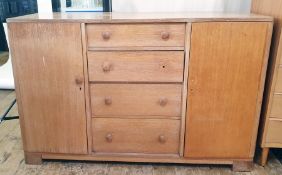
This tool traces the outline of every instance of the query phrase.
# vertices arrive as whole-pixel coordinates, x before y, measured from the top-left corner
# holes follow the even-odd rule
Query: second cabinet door
[[[264,62],[265,49],[269,23],[261,22],[212,22],[208,23],[197,23],[192,25],[191,47],[190,56],[188,86],[188,102],[186,126],[185,151],[184,157],[195,158],[248,158],[252,156],[252,150],[251,146],[256,137],[255,132],[257,128],[258,108],[259,93]]]

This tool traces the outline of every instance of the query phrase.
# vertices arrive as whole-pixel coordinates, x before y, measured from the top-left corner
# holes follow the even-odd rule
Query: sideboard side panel
[[[65,153],[80,154],[87,154],[86,118],[85,109],[83,65],[81,34],[81,28],[79,23],[9,23],[9,32],[14,72],[17,82],[17,96],[20,100],[20,117],[24,143],[25,152]],[[75,81],[77,79],[82,81]]]

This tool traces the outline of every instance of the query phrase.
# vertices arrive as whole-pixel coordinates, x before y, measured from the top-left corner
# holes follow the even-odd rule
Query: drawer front
[[[282,95],[274,95],[272,104],[271,108],[270,117],[281,118],[282,120]]]
[[[282,67],[279,67],[278,72],[276,83],[275,90],[275,92],[282,93]]]
[[[184,55],[184,51],[137,51],[125,52],[121,51],[115,52],[99,52],[88,52],[88,56],[89,78],[90,81],[119,81],[148,82],[183,82]]]
[[[86,26],[87,35],[88,43],[88,47],[92,48],[115,47],[184,47],[185,29],[185,24],[181,24],[177,23],[178,24],[90,24]]]
[[[282,145],[282,134],[281,136],[282,130],[282,120],[280,121],[281,120],[276,120],[270,119],[267,131],[266,139],[266,143],[281,143]]]
[[[160,154],[178,154],[179,150],[179,144],[180,120],[154,119],[132,119],[110,118],[92,118],[92,148],[93,152],[102,153],[137,153]]]
[[[92,84],[90,88],[91,94],[91,100],[92,116],[130,116],[148,116],[152,115],[157,116],[180,116],[181,112],[181,96],[182,88],[181,84]]]

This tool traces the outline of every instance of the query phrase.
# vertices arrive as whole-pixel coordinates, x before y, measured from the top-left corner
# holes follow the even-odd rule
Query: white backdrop
[[[4,65],[0,66],[0,89],[14,89],[14,81],[13,77],[12,68],[11,60],[9,57],[9,59]],[[8,25],[4,24],[4,29],[7,37],[7,26]]]
[[[191,12],[195,11],[216,12],[250,12],[251,0],[112,0],[112,7],[113,11],[118,12],[176,12]]]

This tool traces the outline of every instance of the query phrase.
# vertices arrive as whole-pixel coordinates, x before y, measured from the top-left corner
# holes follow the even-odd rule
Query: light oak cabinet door
[[[185,147],[185,157],[194,158],[248,158],[252,156],[252,146],[256,136],[257,125],[260,100],[259,94],[262,80],[264,61],[266,42],[268,31],[269,23],[261,22],[209,22],[205,23],[196,23],[192,25],[191,44],[188,85],[188,96]]]
[[[65,153],[80,154],[87,153],[86,124],[84,92],[81,34],[80,24],[62,23],[12,23],[8,25],[12,52],[12,58],[15,78],[16,78],[17,97],[19,105],[20,119],[23,134],[24,150],[30,152]]]

